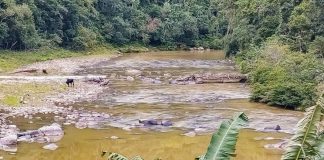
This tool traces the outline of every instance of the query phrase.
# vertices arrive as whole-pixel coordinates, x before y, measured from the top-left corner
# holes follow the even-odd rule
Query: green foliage
[[[117,51],[117,49],[110,47],[106,46],[108,47],[97,47],[90,50],[82,51],[78,51],[78,52],[70,50],[53,48],[54,49],[47,49],[49,48],[35,50],[33,51],[0,51],[0,73],[5,72],[11,71],[21,66],[32,63],[49,60],[61,58],[65,58],[72,57],[87,55],[109,54]]]
[[[314,54],[320,58],[324,58],[324,36],[319,36],[321,37],[316,37],[316,39],[312,42],[310,46],[311,50],[310,52]]]
[[[324,5],[321,0],[309,0],[299,1],[283,0],[279,1],[257,0],[239,0],[183,1],[174,0],[170,1],[163,0],[159,1],[145,0],[120,1],[108,0],[35,0],[31,1],[11,0],[2,0],[0,4],[0,49],[21,50],[33,49],[46,46],[51,47],[60,47],[82,50],[90,48],[99,43],[111,43],[119,45],[124,45],[130,43],[139,43],[156,46],[165,46],[169,49],[195,47],[200,47],[225,50],[228,56],[234,55],[249,48],[251,44],[259,46],[269,37],[277,35],[294,50],[306,52],[313,45],[317,46],[320,39],[315,37],[324,36],[323,12]]]
[[[247,116],[243,113],[242,112],[240,113],[236,113],[231,120],[225,121],[223,122],[217,132],[213,134],[210,144],[207,150],[207,152],[204,157],[203,155],[203,160],[229,160],[231,157],[235,152],[235,147],[237,140],[239,132],[239,129],[243,127],[247,122],[248,120]]]
[[[73,37],[73,47],[74,49],[83,50],[90,48],[91,48],[95,47],[98,42],[98,37],[96,33],[87,28],[80,26],[82,27],[78,27],[77,31],[77,35],[74,39]]]
[[[251,50],[240,53],[237,57],[237,61],[240,65],[240,69],[245,73],[249,73],[250,81],[252,88],[252,94],[251,99],[255,101],[260,102],[297,109],[299,107],[312,105],[316,99],[316,87],[319,82],[318,78],[324,74],[324,70],[323,66],[317,58],[312,54],[302,54],[290,51],[287,46],[280,46],[278,40],[274,39],[275,40],[269,40],[262,48],[255,47],[251,47]]]
[[[323,141],[317,141],[323,138],[322,137],[322,136],[319,132],[319,130],[318,125],[321,119],[324,105],[324,97],[321,97],[316,105],[307,109],[306,113],[304,118],[298,122],[297,127],[297,131],[296,133],[290,140],[286,150],[282,157],[282,160],[292,160],[307,159],[324,158],[322,153],[321,155],[318,145],[319,146],[323,145]]]
[[[18,97],[16,96],[7,95],[7,97],[6,95],[2,101],[3,104],[10,106],[18,106],[20,103],[20,101]]]

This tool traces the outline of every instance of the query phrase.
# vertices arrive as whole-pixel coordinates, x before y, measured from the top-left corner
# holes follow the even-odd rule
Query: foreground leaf
[[[317,139],[318,144],[317,145],[319,152],[319,158],[318,156],[317,160],[324,160],[324,132],[322,132],[319,136],[318,141]]]
[[[126,157],[120,154],[116,153],[109,153],[108,158],[107,160],[128,160]]]
[[[317,139],[317,134],[318,130],[317,126],[320,121],[321,117],[321,113],[323,105],[323,98],[320,98],[319,102],[315,106],[311,107],[306,110],[306,114],[304,118],[298,122],[296,134],[291,138],[288,144],[288,146],[284,154],[281,159],[284,160],[295,160],[306,159],[312,157],[314,157],[318,155],[317,150],[313,147],[316,145]]]
[[[139,156],[137,156],[131,159],[132,160],[145,160],[143,159]]]
[[[214,133],[212,137],[211,141],[206,154],[204,157],[204,160],[229,160],[232,155],[234,155],[235,151],[235,147],[240,129],[247,123],[248,119],[246,115],[242,112],[235,114],[233,118],[230,120],[224,121],[221,125],[217,132]]]

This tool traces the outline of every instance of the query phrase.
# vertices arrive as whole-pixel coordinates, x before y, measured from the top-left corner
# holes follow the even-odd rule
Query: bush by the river
[[[288,46],[283,45],[275,39],[264,44],[262,48],[256,47],[251,47],[251,49],[239,54],[237,58],[241,71],[249,74],[250,84],[251,82],[252,94],[251,99],[258,102],[267,103],[271,105],[283,106],[284,107],[296,109],[301,109],[305,106],[311,106],[317,98],[317,90],[316,89],[318,84],[322,79],[324,72],[324,66],[314,54],[294,52],[290,50]]]

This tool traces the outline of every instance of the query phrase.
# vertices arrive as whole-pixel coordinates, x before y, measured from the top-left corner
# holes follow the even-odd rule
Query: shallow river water
[[[104,150],[121,153],[129,157],[140,155],[145,159],[161,158],[165,160],[190,160],[204,153],[208,146],[212,134],[222,121],[229,118],[236,112],[245,112],[248,116],[250,121],[247,127],[240,132],[235,159],[240,160],[273,160],[280,159],[282,151],[278,149],[266,149],[269,144],[275,144],[289,138],[297,122],[301,117],[303,113],[268,106],[263,104],[249,102],[250,89],[247,85],[238,83],[214,84],[171,85],[167,81],[189,74],[212,72],[213,73],[235,72],[234,65],[224,60],[223,52],[212,51],[203,53],[189,52],[171,52],[149,53],[125,55],[93,66],[77,73],[77,75],[92,74],[104,74],[111,78],[111,85],[95,100],[89,100],[75,104],[74,107],[111,114],[111,118],[102,125],[102,129],[77,129],[71,126],[64,126],[65,137],[56,144],[60,147],[54,151],[43,150],[41,144],[19,144],[17,155],[1,152],[6,160],[94,160],[101,160],[100,152]],[[52,118],[30,124],[23,119],[12,120],[22,129],[34,129],[45,124],[52,123]],[[167,120],[173,123],[172,127],[156,126],[144,126],[138,121],[148,119]],[[281,133],[264,129],[281,125]],[[141,76],[130,75],[129,70],[142,70]],[[189,132],[197,134],[193,138],[182,135]],[[110,139],[115,135],[120,139]]]

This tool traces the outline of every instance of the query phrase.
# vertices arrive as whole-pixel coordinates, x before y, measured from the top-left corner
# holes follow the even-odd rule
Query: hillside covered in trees
[[[38,48],[44,46],[56,46],[75,49],[85,49],[100,44],[110,43],[114,44],[141,43],[149,45],[174,47],[199,46],[215,49],[226,49],[228,54],[234,54],[241,50],[248,48],[252,44],[259,45],[269,37],[276,35],[284,42],[290,45],[291,49],[304,52],[308,51],[313,44],[315,50],[323,46],[324,37],[324,3],[320,0],[0,0],[0,49],[24,50]],[[322,47],[318,54],[323,55]]]
[[[308,106],[313,103],[316,98],[318,84],[323,81],[324,33],[324,0],[0,0],[0,49],[5,50],[31,50],[41,48],[60,48],[76,50],[85,50],[98,46],[113,45],[117,46],[131,44],[138,44],[146,46],[153,46],[169,50],[180,49],[186,49],[190,47],[200,47],[224,50],[228,56],[236,55],[237,63],[243,73],[249,73],[252,90],[252,99],[256,101],[293,108],[300,106]]]

